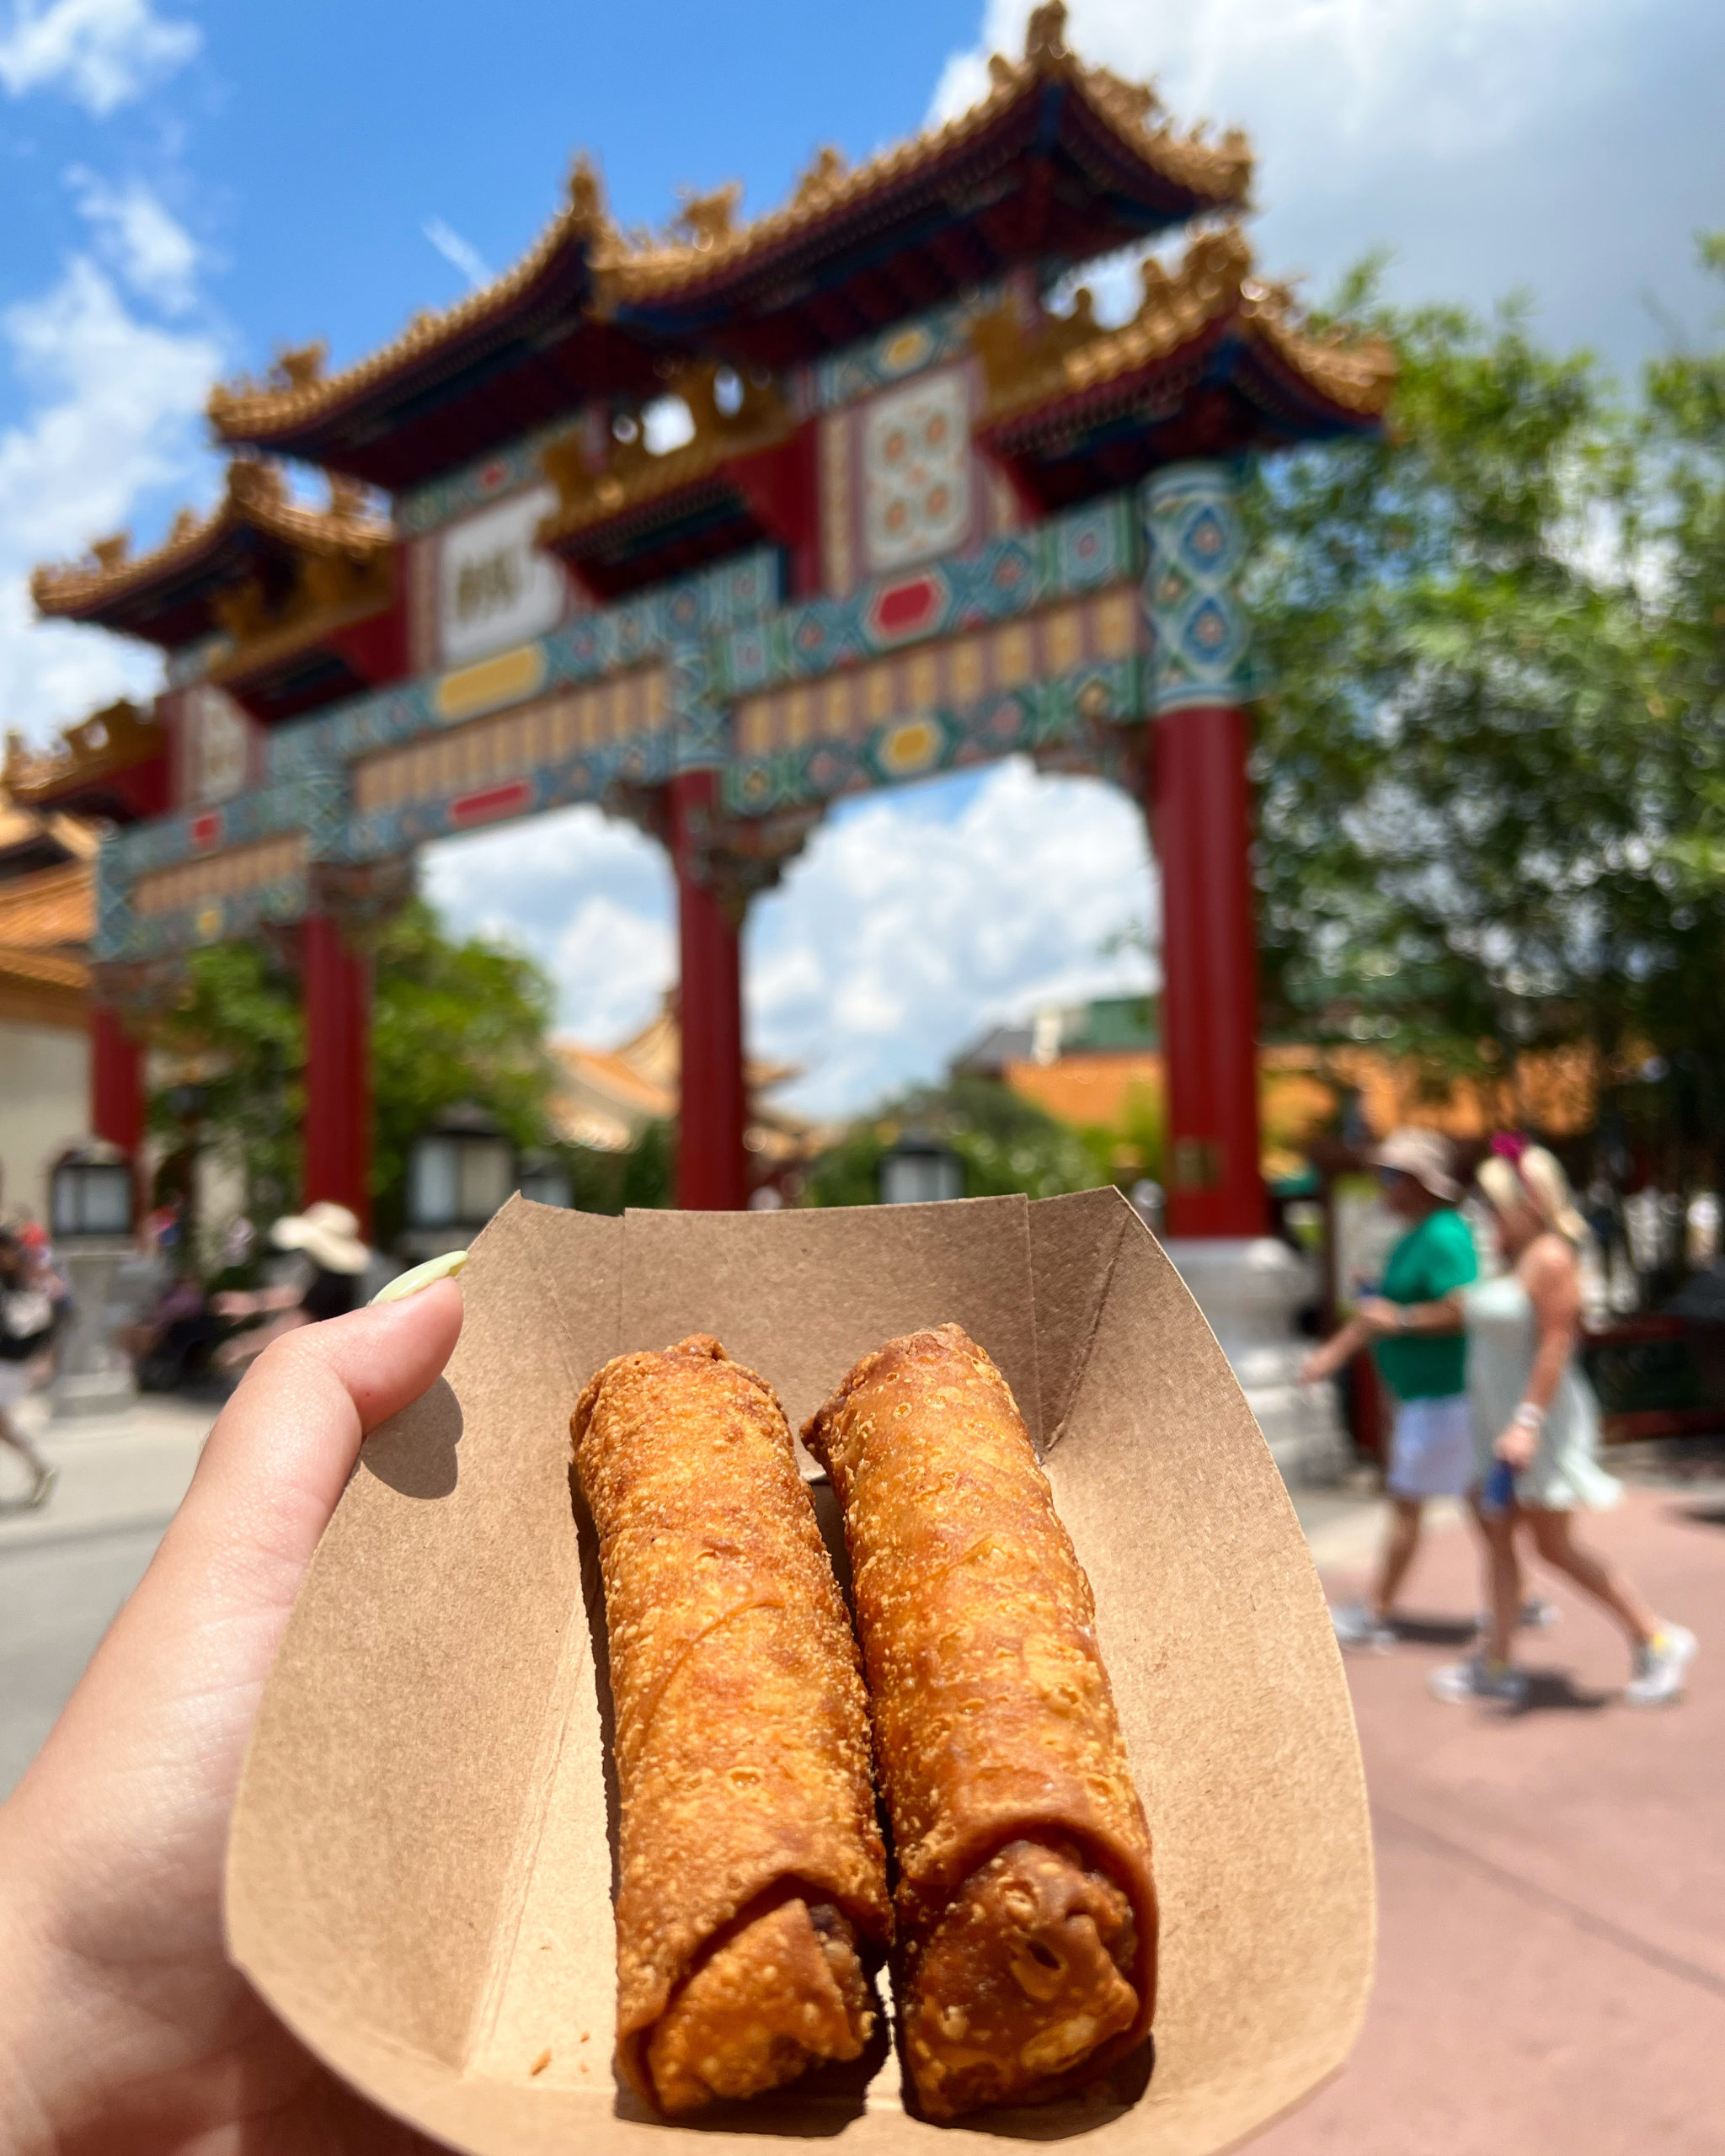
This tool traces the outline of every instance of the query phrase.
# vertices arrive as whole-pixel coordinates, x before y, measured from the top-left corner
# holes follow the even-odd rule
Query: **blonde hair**
[[[1560,1163],[1550,1152],[1539,1146],[1528,1146],[1514,1160],[1494,1154],[1481,1164],[1477,1174],[1477,1183],[1498,1213],[1505,1214],[1518,1203],[1530,1204],[1546,1226],[1579,1247],[1589,1235],[1584,1221],[1574,1205],[1568,1181]]]

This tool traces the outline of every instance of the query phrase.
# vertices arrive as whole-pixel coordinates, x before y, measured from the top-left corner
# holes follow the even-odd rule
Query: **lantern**
[[[436,1125],[414,1139],[409,1155],[406,1211],[409,1228],[416,1234],[478,1232],[508,1198],[515,1186],[514,1148],[494,1122],[479,1109],[462,1107],[447,1112]]]
[[[925,1134],[907,1130],[882,1157],[879,1167],[880,1202],[887,1204],[943,1201],[963,1198],[964,1192],[964,1162],[953,1150]]]

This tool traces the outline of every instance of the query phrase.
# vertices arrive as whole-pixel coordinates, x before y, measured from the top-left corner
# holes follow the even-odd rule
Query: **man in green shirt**
[[[1354,1318],[1305,1362],[1301,1375],[1309,1382],[1333,1375],[1367,1344],[1397,1402],[1385,1484],[1393,1508],[1375,1583],[1367,1603],[1333,1612],[1338,1635],[1344,1645],[1388,1646],[1395,1641],[1389,1616],[1418,1547],[1427,1498],[1465,1496],[1474,1477],[1473,1452],[1466,1384],[1466,1341],[1462,1328],[1462,1292],[1478,1273],[1472,1234],[1455,1206],[1463,1193],[1451,1173],[1451,1148],[1436,1131],[1409,1127],[1392,1132],[1375,1154],[1386,1206],[1408,1225],[1389,1255],[1378,1295],[1365,1298]]]

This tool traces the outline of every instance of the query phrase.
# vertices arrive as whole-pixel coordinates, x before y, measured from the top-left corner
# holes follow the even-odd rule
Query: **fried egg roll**
[[[716,1340],[696,1336],[668,1350],[617,1358],[588,1384],[570,1423],[575,1470],[598,1534],[606,1609],[620,1800],[620,1878],[617,1899],[618,2068],[632,2089],[669,2114],[761,2093],[825,2060],[856,2058],[873,2027],[867,1955],[890,1936],[891,1916],[872,1786],[866,1705],[856,1645],[778,1401],[766,1381],[729,1360]]]
[[[893,1341],[861,1360],[804,1431],[804,1443],[828,1470],[843,1509],[881,1782],[897,1856],[898,1994],[904,2054],[924,2113],[938,2120],[988,2105],[1040,2102],[1077,2089],[1138,2044],[1149,2028],[1154,2004],[1156,1914],[1148,1829],[1126,1759],[1110,1687],[1095,1638],[1092,1596],[1007,1385],[985,1351],[949,1324]]]

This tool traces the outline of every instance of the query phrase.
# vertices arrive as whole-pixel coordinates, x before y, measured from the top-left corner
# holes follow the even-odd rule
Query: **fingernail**
[[[464,1249],[445,1253],[408,1270],[385,1284],[371,1299],[374,1305],[404,1299],[441,1279],[455,1276],[466,1266],[469,1253]]]

